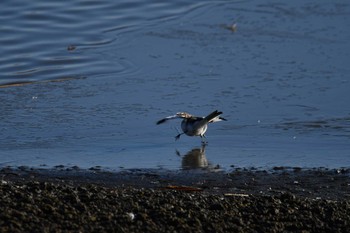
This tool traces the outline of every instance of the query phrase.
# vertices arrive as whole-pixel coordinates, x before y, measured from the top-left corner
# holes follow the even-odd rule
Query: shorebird
[[[226,121],[226,119],[220,116],[223,113],[216,110],[215,111],[209,114],[208,116],[204,117],[200,117],[194,116],[186,112],[179,112],[172,116],[169,116],[165,118],[158,121],[157,125],[161,124],[167,121],[168,120],[181,118],[182,119],[181,126],[183,132],[178,134],[179,135],[175,136],[175,140],[179,139],[181,135],[185,134],[189,136],[200,136],[203,144],[207,143],[205,139],[205,132],[207,131],[208,123],[216,122],[221,121]]]

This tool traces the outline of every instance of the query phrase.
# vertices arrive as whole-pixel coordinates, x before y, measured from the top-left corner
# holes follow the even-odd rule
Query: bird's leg
[[[203,146],[208,145],[208,140],[207,142],[206,137],[203,133],[203,135],[200,135],[202,144]]]
[[[185,134],[183,133],[179,133],[176,137],[175,135],[175,140],[178,140],[182,134]]]
[[[184,132],[181,133],[179,129],[177,127],[176,129],[178,133],[177,137],[176,135],[175,138],[176,142],[180,137],[183,133],[184,135]]]
[[[180,157],[181,157],[181,155],[180,151],[176,150],[176,155]]]

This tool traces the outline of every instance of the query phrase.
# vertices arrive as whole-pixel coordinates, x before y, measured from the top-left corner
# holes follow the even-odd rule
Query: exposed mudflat
[[[68,168],[62,167],[52,170],[38,170],[23,167],[19,168],[3,168],[0,173],[2,180],[0,187],[1,198],[0,215],[1,232],[32,232],[73,231],[90,232],[94,231],[111,232],[215,232],[282,232],[295,231],[324,232],[346,232],[350,225],[350,186],[349,169],[334,170],[316,169],[312,170],[277,168],[271,171],[238,170],[228,173],[217,172],[210,173],[198,171],[181,172],[135,170],[112,173],[94,168],[86,171],[75,167]]]

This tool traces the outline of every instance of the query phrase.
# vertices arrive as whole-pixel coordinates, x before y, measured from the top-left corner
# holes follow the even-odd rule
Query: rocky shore
[[[260,171],[252,169],[237,169],[229,173],[221,172],[187,171],[154,171],[132,170],[117,172],[109,172],[94,168],[83,170],[76,167],[68,168],[62,166],[55,169],[2,168],[0,172],[0,232],[7,232],[347,232],[350,228],[350,174],[348,169],[329,170],[325,169],[313,169],[309,170],[297,169],[276,168],[270,171]]]

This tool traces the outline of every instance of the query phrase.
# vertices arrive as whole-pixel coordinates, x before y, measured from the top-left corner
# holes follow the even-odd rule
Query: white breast
[[[207,124],[204,124],[203,126],[203,122],[199,120],[193,121],[186,119],[184,119],[181,124],[181,127],[184,133],[189,136],[200,136],[204,134],[206,132],[207,128]]]

